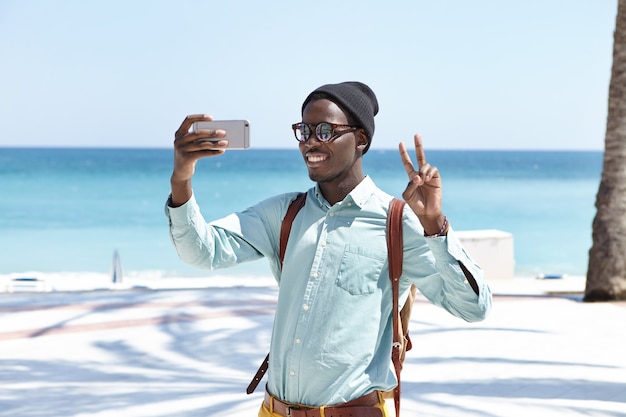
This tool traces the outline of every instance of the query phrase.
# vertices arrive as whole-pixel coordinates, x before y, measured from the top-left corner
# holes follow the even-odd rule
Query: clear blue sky
[[[254,147],[288,148],[297,146],[289,126],[300,119],[300,105],[307,94],[321,84],[357,79],[370,85],[377,94],[381,108],[372,148],[396,148],[398,141],[411,142],[413,133],[421,132],[427,149],[603,149],[617,0],[435,0],[376,1],[358,0],[274,1],[54,0],[0,0],[0,146],[170,147],[174,132],[187,113],[208,113],[219,119],[248,118],[251,123],[251,140]]]

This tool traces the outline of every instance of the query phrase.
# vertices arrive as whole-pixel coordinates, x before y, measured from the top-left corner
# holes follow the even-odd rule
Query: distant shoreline
[[[165,277],[154,271],[132,272],[122,278],[122,282],[116,284],[112,282],[110,274],[93,272],[66,272],[44,273],[32,271],[23,273],[0,274],[0,294],[29,292],[33,293],[139,289],[152,290],[221,288],[247,287],[246,288],[262,287],[266,288],[277,287],[274,277],[267,273],[255,275],[248,273],[237,273],[229,274],[224,271],[212,272],[193,277],[189,276],[177,276]],[[583,291],[585,282],[585,276],[565,274],[561,276],[556,275],[541,279],[537,276],[516,276],[511,279],[491,279],[487,281],[494,292],[499,294],[540,293],[579,293]],[[26,277],[27,281],[19,281]]]

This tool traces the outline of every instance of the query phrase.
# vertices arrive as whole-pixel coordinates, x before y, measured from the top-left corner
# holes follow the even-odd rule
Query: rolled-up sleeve
[[[209,223],[206,222],[193,195],[188,202],[178,207],[172,207],[166,204],[165,213],[169,220],[170,238],[181,260],[190,265],[211,270],[230,267],[241,263],[266,257],[275,276],[278,271],[278,231],[287,206],[291,200],[292,194],[284,194],[263,201],[241,212],[234,213]]]
[[[425,238],[417,219],[413,216],[409,216],[408,224],[413,227],[405,227],[405,247],[404,276],[414,283],[423,295],[434,304],[443,308],[452,314],[469,322],[482,321],[490,311],[492,303],[492,295],[482,270],[465,250],[451,227],[446,237]],[[460,264],[467,270],[475,282],[479,293],[474,291]]]
[[[245,240],[242,236],[239,218],[235,213],[213,223],[207,224],[193,195],[190,200],[181,206],[173,208],[166,204],[166,214],[169,219],[170,238],[179,256],[186,263],[201,268],[212,270],[232,266],[242,262],[258,259],[263,256],[255,247]],[[219,226],[221,222],[225,227]]]

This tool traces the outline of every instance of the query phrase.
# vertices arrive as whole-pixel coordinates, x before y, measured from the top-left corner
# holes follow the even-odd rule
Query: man
[[[219,140],[218,149],[196,140],[208,138],[219,139],[226,134],[221,130],[190,133],[190,127],[195,121],[211,120],[210,116],[194,115],[186,117],[175,135],[175,154],[168,211],[172,239],[180,257],[186,262],[204,268],[220,268],[263,257],[268,259],[280,288],[271,343],[266,399],[258,415],[263,417],[287,415],[290,405],[321,406],[368,404],[378,416],[388,416],[381,393],[393,389],[396,379],[391,362],[392,336],[392,299],[386,251],[385,226],[391,196],[381,191],[363,171],[362,158],[369,148],[373,137],[378,104],[372,89],[358,81],[320,86],[307,97],[302,106],[302,121],[292,126],[311,179],[317,184],[307,192],[305,204],[294,220],[282,268],[279,259],[279,239],[281,222],[290,203],[298,193],[292,192],[271,198],[243,211],[210,223],[205,222],[194,199],[191,181],[198,158],[221,155],[228,144],[225,140]],[[441,179],[437,168],[427,163],[420,136],[414,135],[418,166],[414,166],[404,144],[400,144],[399,151],[409,182],[402,196],[408,204],[403,213],[404,263],[400,289],[404,300],[412,283],[433,303],[468,321],[483,320],[491,307],[491,293],[481,270],[463,249],[442,210]]]

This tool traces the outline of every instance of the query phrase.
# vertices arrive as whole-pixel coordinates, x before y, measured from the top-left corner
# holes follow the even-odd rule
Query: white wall
[[[473,231],[455,231],[466,250],[470,255],[483,269],[488,280],[501,279],[513,279],[515,263],[514,261],[513,234],[498,230],[475,230]]]

